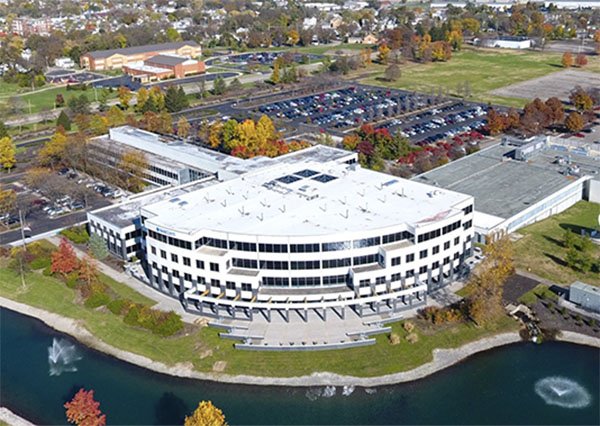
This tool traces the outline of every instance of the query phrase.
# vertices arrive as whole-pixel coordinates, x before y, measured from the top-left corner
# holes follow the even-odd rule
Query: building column
[[[175,294],[174,287],[172,274],[170,271],[168,274],[168,281],[169,293],[172,297]]]
[[[402,276],[401,279],[401,287],[403,290],[406,289],[406,276]]]
[[[430,267],[428,267],[427,270],[427,285],[428,291],[431,291],[432,289],[432,271]]]
[[[127,260],[127,253],[125,244],[125,240],[119,236],[118,238],[121,243],[121,254],[123,259],[126,260]],[[116,242],[116,238],[115,236],[115,240]]]
[[[159,291],[161,291],[163,293],[167,293],[167,289],[165,283],[164,284],[163,274],[162,270],[158,270],[158,281]]]
[[[443,285],[444,287],[444,283],[443,266],[444,268],[443,262],[441,262],[439,268],[439,273],[438,284],[439,284],[438,288],[441,288]]]

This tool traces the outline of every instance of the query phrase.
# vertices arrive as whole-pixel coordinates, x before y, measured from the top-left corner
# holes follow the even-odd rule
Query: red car
[[[580,138],[584,138],[586,136],[582,133],[576,133],[573,135]]]

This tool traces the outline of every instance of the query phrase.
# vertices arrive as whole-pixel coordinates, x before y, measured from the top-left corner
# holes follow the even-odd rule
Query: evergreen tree
[[[61,112],[57,119],[56,123],[57,127],[62,126],[65,130],[66,131],[70,131],[71,129],[71,121],[67,114],[63,111],[61,111]]]
[[[177,92],[179,103],[181,107],[181,109],[185,109],[189,107],[189,101],[187,96],[182,86],[179,86],[178,92]]]
[[[244,88],[238,78],[236,78],[230,82],[229,86],[229,90],[232,92],[238,92]]]
[[[94,257],[101,260],[107,257],[109,253],[106,244],[105,240],[100,236],[98,234],[92,233],[88,241],[88,247]]]
[[[221,95],[225,93],[227,89],[226,86],[225,79],[224,81],[223,77],[219,76],[214,81],[212,90],[214,95]]]
[[[154,100],[154,97],[150,96],[144,103],[140,109],[141,114],[142,113],[149,111],[157,113],[158,109]]]
[[[174,85],[170,85],[167,90],[165,97],[165,107],[169,113],[177,112],[182,109],[179,101],[178,92]]]

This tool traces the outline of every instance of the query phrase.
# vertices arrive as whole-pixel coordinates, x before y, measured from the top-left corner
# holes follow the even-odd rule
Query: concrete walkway
[[[34,426],[34,424],[14,413],[6,407],[0,407],[0,421],[12,426]]]

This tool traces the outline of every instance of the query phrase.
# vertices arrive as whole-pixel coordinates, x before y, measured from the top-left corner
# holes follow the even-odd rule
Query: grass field
[[[85,91],[68,91],[64,85],[63,87],[52,87],[38,92],[20,95],[19,97],[24,101],[24,105],[25,113],[37,113],[44,109],[50,110],[54,108],[54,104],[57,94],[62,94],[66,103],[73,96],[78,96],[83,93],[87,96],[90,102],[95,102],[96,98],[93,88]],[[116,91],[110,94],[108,99],[116,99],[118,95]],[[0,99],[0,105],[7,102],[7,98]],[[100,95],[100,91],[98,89],[98,96]]]
[[[507,97],[495,96],[486,93],[488,91],[562,70],[561,61],[561,54],[525,51],[486,49],[476,49],[472,47],[467,47],[459,52],[453,52],[451,61],[425,64],[407,63],[400,65],[402,74],[398,82],[389,82],[382,80],[384,73],[382,67],[370,77],[362,82],[383,86],[423,92],[441,87],[449,90],[451,95],[457,95],[457,85],[469,81],[473,100],[518,107],[524,106],[528,100]],[[600,57],[590,57],[588,66],[583,68],[587,71],[600,72]]]
[[[559,296],[550,290],[549,286],[542,284],[538,284],[535,288],[524,294],[519,298],[519,302],[529,305],[534,305],[538,298],[552,300],[557,301]]]
[[[600,286],[600,274],[593,272],[583,273],[572,269],[565,265],[564,261],[567,250],[561,245],[565,229],[570,229],[578,235],[581,228],[593,229],[598,226],[598,216],[600,212],[600,204],[581,201],[562,213],[516,231],[524,237],[514,243],[515,259],[515,267],[529,271],[541,277],[562,285],[570,285],[573,281],[580,280],[592,285]],[[594,246],[593,256],[600,257],[600,247]]]
[[[7,268],[0,268],[0,295],[14,300],[80,320],[88,330],[104,341],[118,348],[145,356],[171,365],[182,362],[191,362],[197,371],[211,372],[215,361],[226,361],[225,373],[285,377],[308,374],[318,371],[325,371],[358,376],[374,376],[412,369],[431,360],[433,348],[452,348],[480,338],[501,332],[517,330],[518,324],[504,315],[487,328],[477,328],[471,324],[459,324],[442,329],[416,330],[420,340],[412,345],[403,338],[407,335],[399,323],[392,325],[394,331],[401,336],[401,343],[395,346],[389,345],[387,336],[378,336],[376,345],[368,347],[347,349],[338,351],[298,352],[285,353],[240,351],[234,349],[231,342],[218,337],[219,330],[189,326],[184,335],[170,338],[162,338],[141,329],[125,325],[120,318],[105,310],[90,310],[74,302],[75,291],[68,288],[58,280],[32,272],[26,276],[27,288],[21,288],[20,277]],[[111,288],[124,296],[132,298],[144,297],[131,295],[132,289],[128,290],[112,283]]]

